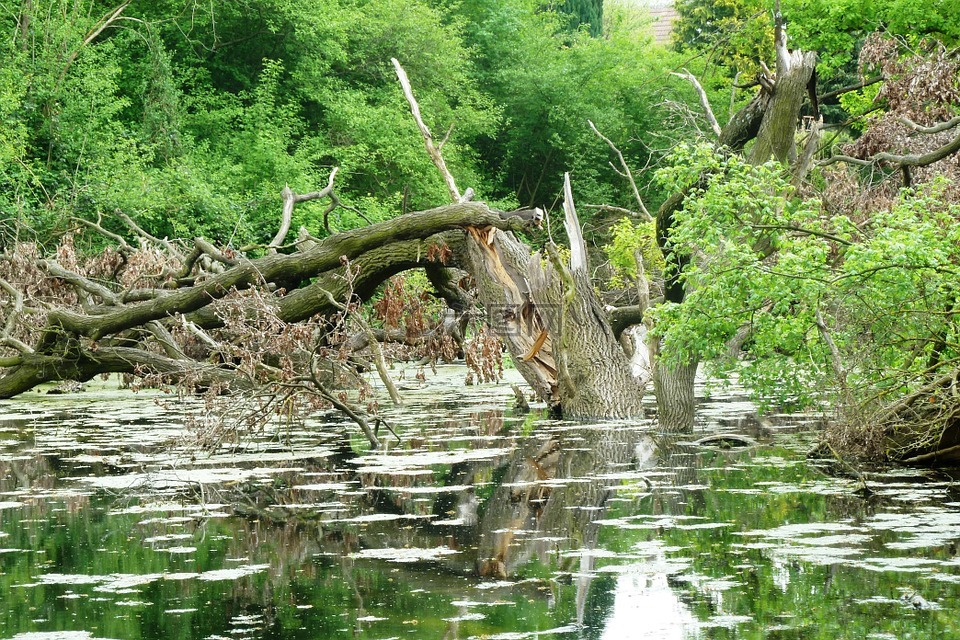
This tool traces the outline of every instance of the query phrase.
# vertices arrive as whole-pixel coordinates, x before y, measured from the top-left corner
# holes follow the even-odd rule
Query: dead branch
[[[586,209],[596,210],[602,212],[616,213],[632,217],[642,217],[643,213],[638,211],[634,211],[626,208],[603,204],[595,205],[586,204],[581,206]]]
[[[414,97],[411,85],[404,69],[396,58],[391,58],[406,98],[410,106],[412,114],[424,140],[425,146],[428,154],[436,167],[441,174],[445,182],[452,202],[460,202],[461,196],[454,179],[447,167],[440,151],[433,143],[433,136],[421,116],[419,105]]]
[[[570,264],[572,273],[583,272],[585,275],[588,271],[587,254],[586,245],[576,212],[573,199],[569,173],[565,173],[563,190],[564,194],[563,207],[565,214],[564,226],[570,242],[571,253]]]
[[[0,277],[0,288],[9,295],[13,302],[12,308],[8,310],[7,318],[0,336],[0,345],[12,348],[22,353],[32,353],[33,349],[12,335],[18,321],[22,316],[24,308],[24,298],[22,293],[5,280]],[[0,363],[0,366],[14,366],[9,364],[4,365]]]
[[[804,181],[813,163],[813,157],[819,147],[823,126],[823,119],[821,115],[818,119],[812,121],[808,130],[806,140],[804,144],[803,150],[792,168],[792,184],[797,187]]]
[[[858,90],[877,83],[883,80],[883,76],[874,76],[863,81],[828,92],[819,96],[818,100],[820,104],[825,104],[826,102],[843,94]]]
[[[82,293],[89,294],[100,298],[104,304],[114,306],[119,305],[120,302],[116,294],[106,287],[65,268],[60,265],[54,260],[49,259],[40,261],[40,265],[44,267],[52,276],[59,278],[65,281]]]
[[[61,87],[70,68],[83,48],[92,42],[106,29],[120,17],[125,8],[129,5],[131,0],[129,0],[116,8],[110,11],[102,17],[94,27],[85,35],[84,39],[67,57],[61,70],[56,84],[57,88]]]
[[[682,73],[672,72],[671,75],[684,79],[691,83],[697,93],[706,117],[715,135],[719,138],[721,132],[721,128],[715,116],[705,91],[696,77],[685,68]]]
[[[361,414],[350,405],[329,391],[320,379],[317,370],[317,362],[318,358],[315,356],[310,359],[309,379],[308,379],[312,386],[311,389],[336,408],[356,423],[367,438],[373,448],[378,448],[382,445],[367,421]]]
[[[71,218],[75,221],[96,231],[103,236],[112,240],[117,244],[117,251],[127,254],[135,250],[123,237],[118,234],[109,231],[102,226],[102,217],[99,213],[97,222],[93,222],[82,218]]]
[[[163,246],[167,251],[170,256],[180,262],[184,259],[182,254],[173,243],[166,239],[160,239],[153,236],[143,229],[131,218],[126,214],[119,210],[116,211],[119,218],[141,239],[141,243],[146,242],[151,244]]]
[[[915,132],[927,134],[934,134],[948,130],[960,125],[960,116],[955,116],[949,120],[932,126],[922,126],[905,117],[898,117],[897,120],[910,128]]]
[[[325,198],[333,193],[335,176],[340,168],[334,167],[331,171],[327,186],[322,190],[305,194],[296,194],[287,184],[280,194],[283,202],[281,225],[277,233],[268,246],[268,251],[275,254],[278,248],[282,245],[290,229],[294,207],[298,203]],[[324,213],[325,221],[329,211]]]
[[[842,162],[864,166],[873,166],[884,162],[899,165],[903,167],[920,167],[927,166],[953,155],[960,151],[960,135],[957,135],[952,141],[932,151],[922,154],[910,154],[900,155],[887,152],[878,153],[864,159],[841,154],[835,155],[818,163],[822,167],[838,162]]]
[[[144,326],[157,341],[168,357],[179,360],[191,360],[184,352],[171,333],[158,321],[153,321]]]
[[[595,134],[608,145],[618,158],[621,166],[623,170],[623,174],[627,179],[630,185],[641,212],[647,221],[652,220],[652,217],[643,202],[631,171],[625,160],[623,155],[614,143],[600,132],[591,120],[587,120],[588,124]]]
[[[387,369],[386,360],[379,342],[368,324],[359,313],[350,314],[347,305],[340,302],[328,291],[323,291],[330,304],[340,309],[344,314],[348,314],[350,318],[356,323],[367,337],[367,346],[373,354],[374,364],[379,376],[387,389],[393,403],[399,407],[403,404],[402,399]],[[346,265],[348,282],[351,278],[350,266]],[[353,296],[351,292],[348,298]]]

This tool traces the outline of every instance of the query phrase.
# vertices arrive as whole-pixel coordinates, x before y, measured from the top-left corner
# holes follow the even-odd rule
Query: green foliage
[[[759,61],[769,58],[773,42],[772,21],[767,3],[761,0],[678,0],[675,4],[678,17],[673,30],[674,44],[678,50],[685,51],[690,49],[708,51],[714,63],[730,69],[732,74],[738,71],[747,74],[755,73],[759,68]]]
[[[632,167],[644,166],[659,143],[656,134],[667,135],[672,127],[663,100],[686,101],[675,84],[664,88],[661,82],[675,60],[654,46],[640,14],[620,8],[605,17],[610,27],[604,38],[592,38],[583,33],[570,34],[565,28],[565,17],[541,9],[537,1],[513,0],[506,2],[476,2],[465,8],[464,38],[478,52],[478,85],[504,108],[504,132],[496,139],[481,139],[476,149],[489,174],[497,177],[496,197],[517,199],[521,205],[553,207],[559,195],[563,171],[571,171],[578,200],[634,207],[628,184],[609,167],[610,149],[589,130],[587,119],[618,144]],[[650,205],[663,197],[652,193]]]
[[[856,119],[850,124],[855,130],[862,132],[871,125],[870,113],[877,109],[877,98],[881,85],[877,83],[858,90],[842,94],[839,98],[840,104],[846,112]]]
[[[960,207],[943,204],[942,184],[904,193],[899,204],[888,211],[877,212],[867,225],[857,226],[846,217],[826,215],[818,201],[799,199],[782,170],[775,163],[754,167],[738,157],[720,157],[704,146],[679,150],[672,167],[659,172],[659,178],[673,187],[694,182],[709,169],[707,183],[691,189],[671,235],[674,249],[697,257],[682,274],[688,292],[684,304],[667,304],[655,309],[656,332],[664,338],[664,358],[686,359],[694,354],[712,362],[720,374],[736,370],[764,401],[805,403],[822,399],[823,390],[841,391],[847,384],[860,403],[871,403],[891,392],[904,393],[957,358],[956,265],[960,258]],[[728,360],[726,343],[745,326],[750,329],[746,360]],[[840,363],[831,355],[817,321],[818,314],[838,348]]]
[[[519,202],[553,206],[563,172],[572,170],[579,200],[631,206],[628,186],[607,164],[609,149],[587,128],[587,118],[618,143],[632,166],[645,165],[664,130],[663,96],[652,84],[669,69],[670,59],[652,48],[639,15],[619,10],[605,17],[611,26],[605,38],[590,37],[601,25],[602,3],[592,0],[562,4],[530,0],[460,3],[435,0],[233,0],[193,7],[187,16],[177,0],[128,4],[119,20],[107,24],[113,9],[95,0],[25,3],[0,17],[0,25],[15,37],[0,44],[0,172],[0,205],[5,217],[43,237],[67,226],[70,217],[102,218],[111,231],[130,233],[112,214],[123,210],[154,236],[205,236],[219,243],[247,244],[267,241],[276,230],[283,186],[302,194],[323,187],[332,168],[338,166],[337,196],[375,220],[444,203],[449,198],[442,180],[428,158],[389,59],[396,57],[406,68],[424,115],[461,187],[473,187],[482,197],[507,209]],[[323,204],[298,205],[293,223],[320,235]],[[366,224],[359,215],[342,208],[330,218],[334,230]],[[648,204],[655,205],[657,193],[648,193]]]
[[[639,221],[635,224],[625,216],[611,227],[611,241],[603,247],[613,270],[611,281],[612,287],[623,287],[634,281],[638,272],[637,256],[642,260],[645,275],[648,279],[662,272],[664,265],[663,257],[655,238],[655,221]]]
[[[591,36],[596,37],[602,33],[603,27],[603,0],[565,0],[560,7],[563,12],[569,14],[573,17],[572,26],[574,29],[586,27]]]
[[[786,21],[790,47],[817,52],[818,89],[821,94],[859,82],[858,58],[865,39],[873,32],[882,31],[901,39],[914,48],[922,38],[936,37],[950,47],[960,42],[960,13],[947,10],[941,0],[781,0],[782,13]],[[675,46],[678,50],[703,53],[708,71],[715,65],[721,77],[733,78],[739,72],[741,80],[757,74],[761,60],[774,67],[772,2],[767,0],[679,0],[676,5],[679,18],[674,27]],[[862,113],[861,105],[853,97],[845,97],[841,103],[847,114],[839,113],[834,100],[820,105],[829,120],[842,120]],[[868,92],[861,97],[868,100],[872,94]],[[729,85],[724,91],[729,95]]]

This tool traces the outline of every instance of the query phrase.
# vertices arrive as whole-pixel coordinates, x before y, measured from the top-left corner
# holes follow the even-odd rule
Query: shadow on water
[[[736,390],[702,400],[696,433],[686,437],[659,435],[650,421],[578,424],[509,412],[513,394],[508,385],[461,387],[462,370],[447,367],[423,390],[408,392],[407,406],[390,417],[404,438],[389,451],[371,453],[338,421],[286,425],[236,450],[198,454],[184,438],[184,408],[106,391],[53,399],[37,396],[0,406],[0,638],[35,640],[109,638],[626,638],[960,638],[956,603],[960,594],[960,497],[955,473],[894,469],[869,475],[873,496],[861,499],[852,480],[826,474],[803,457],[817,422],[810,416],[776,415],[761,419]],[[704,436],[733,430],[757,442],[748,447],[701,446]]]

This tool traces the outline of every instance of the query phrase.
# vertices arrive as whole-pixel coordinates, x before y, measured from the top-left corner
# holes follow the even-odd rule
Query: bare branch
[[[927,134],[933,134],[949,130],[960,124],[960,116],[955,116],[949,120],[932,126],[926,126],[920,125],[905,117],[899,117],[898,121],[917,132]]]
[[[811,122],[802,152],[792,168],[793,174],[792,182],[794,186],[799,186],[805,179],[812,165],[813,157],[818,148],[821,137],[823,126],[823,118],[821,115],[819,118]]]
[[[935,163],[960,151],[960,134],[950,142],[932,151],[922,154],[912,154],[900,155],[884,152],[876,154],[867,159],[862,159],[840,154],[827,159],[817,164],[824,166],[839,162],[843,162],[865,166],[869,166],[884,162],[901,165],[901,167],[909,166],[914,167],[926,166]]]
[[[422,119],[419,106],[413,94],[411,85],[404,69],[396,58],[391,58],[406,98],[410,106],[412,114],[423,137],[426,149],[432,161],[443,177],[452,202],[459,202],[461,196],[454,179],[447,167],[439,149],[433,144],[433,137],[429,129]]]
[[[735,107],[736,101],[737,89],[740,88],[738,84],[741,73],[742,72],[738,70],[736,73],[731,86],[731,93],[730,97],[729,110],[731,121],[735,112]]]
[[[315,356],[310,358],[310,364],[309,379],[318,395],[325,399],[337,409],[346,415],[358,425],[361,429],[373,448],[378,448],[382,445],[373,431],[364,417],[351,406],[345,402],[341,401],[336,395],[327,390],[318,376],[316,366],[318,358]]]
[[[580,205],[584,208],[597,210],[603,212],[617,213],[633,217],[642,217],[642,212],[634,211],[626,208],[603,204],[597,205],[591,205]]]
[[[403,404],[402,399],[387,369],[385,358],[379,342],[368,323],[362,318],[362,314],[357,313],[349,315],[360,327],[367,337],[367,345],[374,357],[374,363],[380,377],[387,389],[393,403],[399,407]],[[321,290],[331,304],[345,313],[349,312],[347,306],[335,299],[331,292],[325,290]]]
[[[294,206],[298,203],[327,197],[333,192],[334,180],[339,168],[334,166],[330,174],[327,186],[322,190],[305,194],[295,194],[288,185],[282,190],[281,195],[283,201],[282,218],[279,230],[268,246],[268,253],[276,253],[277,249],[281,246],[290,230]]]
[[[190,358],[186,355],[178,344],[173,336],[159,321],[152,321],[145,325],[146,329],[150,332],[161,346],[168,357],[178,360],[190,360]]]
[[[220,343],[215,340],[193,322],[187,320],[185,316],[181,315],[181,323],[184,328],[202,342],[212,349],[217,349],[221,347]]]
[[[571,246],[571,269],[573,273],[581,272],[586,273],[588,268],[586,246],[575,209],[569,173],[564,173],[564,194],[563,207],[565,214],[564,224]]]
[[[13,300],[13,307],[9,311],[2,333],[0,333],[0,345],[10,347],[22,353],[32,353],[33,349],[12,335],[18,320],[23,314],[23,303],[24,301],[22,293],[5,280],[0,277],[0,288],[8,294]],[[5,366],[15,366],[13,365],[2,365]]]
[[[69,54],[62,68],[57,81],[57,88],[61,87],[70,68],[76,59],[83,47],[88,45],[92,42],[107,28],[120,17],[125,8],[129,5],[131,0],[126,2],[104,15],[98,23],[88,32],[80,45]]]
[[[883,80],[883,76],[874,76],[861,82],[834,90],[819,96],[818,101],[822,104],[831,99],[843,94],[858,90],[877,83]]]
[[[595,134],[608,145],[617,156],[624,171],[623,175],[627,178],[639,207],[641,212],[645,215],[647,220],[651,220],[652,217],[644,204],[640,195],[631,171],[625,160],[623,155],[613,142],[599,131],[592,121],[588,120],[588,124]]]
[[[63,267],[54,260],[40,260],[40,265],[44,267],[50,274],[65,281],[77,289],[88,294],[95,296],[101,299],[104,304],[115,306],[120,304],[120,301],[116,294],[108,288]]]
[[[133,251],[134,249],[123,237],[107,230],[101,225],[102,217],[98,215],[98,220],[96,223],[80,218],[72,218],[74,221],[93,229],[102,235],[112,240],[118,244],[118,250],[122,253],[128,253]]]
[[[170,255],[179,261],[183,261],[183,257],[180,251],[169,240],[156,238],[143,229],[126,214],[119,210],[115,211],[119,217],[141,240],[145,240],[151,243],[165,247]]]
[[[684,79],[691,83],[698,95],[706,117],[715,135],[719,137],[721,133],[721,128],[716,118],[704,89],[696,77],[684,67],[683,73],[672,72],[671,75]]]

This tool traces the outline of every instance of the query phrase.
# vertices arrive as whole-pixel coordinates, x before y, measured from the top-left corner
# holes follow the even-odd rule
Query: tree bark
[[[320,279],[298,291],[278,298],[282,321],[293,322],[334,310],[323,285],[342,293],[343,280],[330,272],[341,267],[342,261],[359,257],[370,272],[360,281],[366,295],[385,278],[410,266],[423,266],[430,246],[422,241],[441,232],[479,224],[481,228],[523,228],[523,218],[490,210],[484,203],[460,203],[400,217],[369,227],[330,236],[302,254],[273,254],[254,260],[239,260],[236,265],[193,285],[171,290],[154,289],[145,300],[124,304],[120,297],[101,285],[91,288],[83,277],[73,278],[53,262],[48,264],[51,274],[70,282],[88,297],[100,298],[101,306],[90,306],[85,312],[59,307],[48,312],[46,324],[32,351],[5,360],[6,369],[0,377],[0,398],[12,397],[46,381],[69,379],[85,380],[101,373],[156,373],[173,377],[201,376],[204,380],[230,381],[232,374],[191,360],[161,359],[146,349],[114,350],[118,347],[128,348],[142,339],[132,334],[153,322],[169,322],[175,315],[188,315],[207,328],[223,323],[207,307],[233,290],[259,285],[294,287],[318,275]]]
[[[493,229],[470,228],[469,268],[478,284],[478,292],[494,330],[505,341],[517,368],[541,399],[570,418],[617,418],[641,415],[643,388],[632,376],[627,358],[589,281],[585,248],[574,209],[568,181],[565,200],[567,212],[566,228],[571,240],[571,265],[564,265],[549,244],[547,255],[533,254],[511,234]]]

